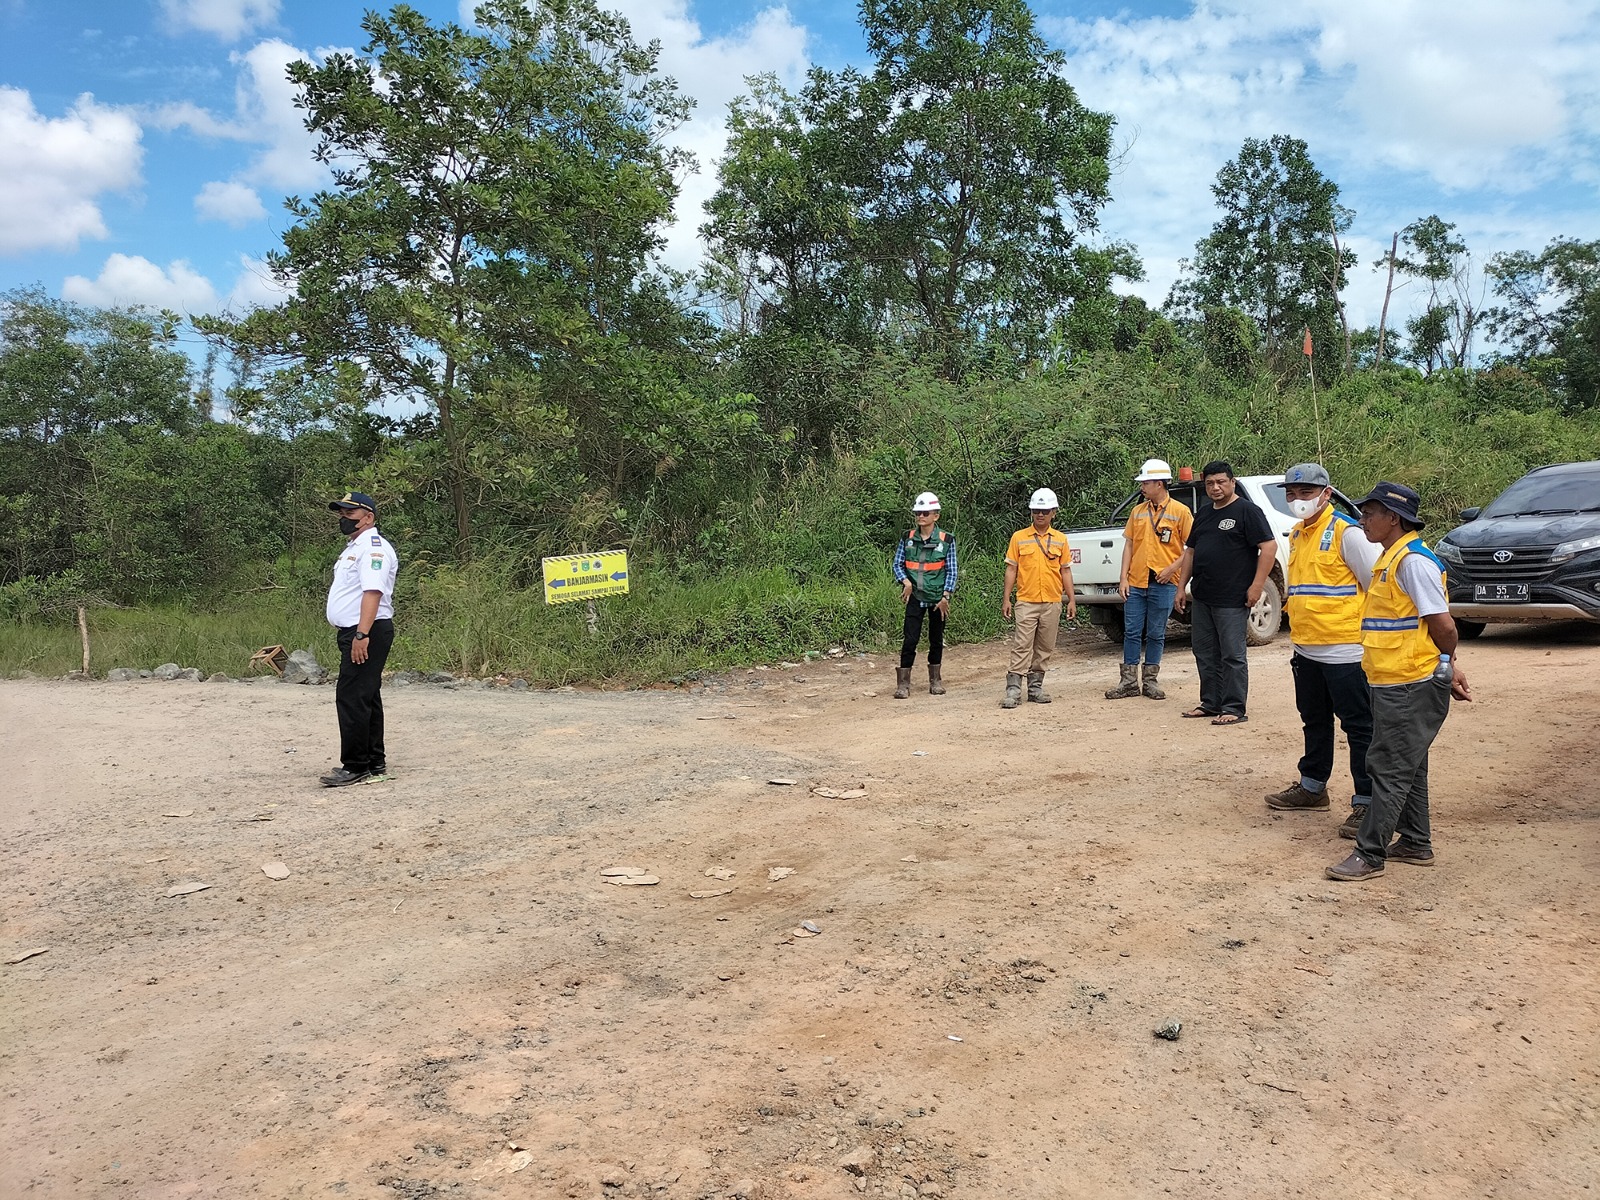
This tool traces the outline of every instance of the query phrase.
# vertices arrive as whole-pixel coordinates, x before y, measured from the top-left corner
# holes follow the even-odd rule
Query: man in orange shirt
[[[1054,491],[1040,487],[1030,499],[1031,525],[1013,534],[1007,550],[1001,615],[1008,620],[1015,614],[1011,660],[1001,707],[1011,709],[1020,703],[1023,672],[1027,674],[1029,702],[1050,703],[1050,697],[1043,691],[1044,671],[1055,647],[1065,595],[1069,620],[1076,615],[1069,544],[1065,535],[1051,528],[1058,504]],[[1013,610],[1012,597],[1014,587],[1017,601]]]
[[[1194,522],[1189,508],[1171,497],[1168,488],[1173,473],[1165,460],[1148,459],[1135,479],[1145,500],[1134,507],[1125,526],[1120,592],[1124,600],[1124,649],[1119,686],[1104,693],[1109,700],[1141,695],[1160,701],[1166,697],[1158,682],[1167,626],[1178,591],[1174,579],[1178,573],[1181,556]],[[1140,672],[1141,650],[1143,654],[1142,687]]]

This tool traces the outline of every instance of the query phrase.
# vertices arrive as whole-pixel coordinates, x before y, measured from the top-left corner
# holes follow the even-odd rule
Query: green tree
[[[1284,370],[1299,359],[1302,330],[1311,330],[1319,372],[1326,375],[1348,364],[1350,339],[1340,296],[1356,256],[1339,242],[1353,220],[1353,213],[1338,202],[1339,188],[1316,168],[1305,141],[1280,134],[1267,139],[1246,139],[1237,158],[1222,167],[1211,190],[1223,214],[1197,248],[1190,275],[1176,286],[1168,304],[1178,313],[1196,321],[1210,308],[1242,309],[1259,327],[1270,364]]]
[[[1388,273],[1378,352],[1380,361],[1387,351],[1387,314],[1397,275],[1402,278],[1401,288],[1416,280],[1429,288],[1422,311],[1409,319],[1406,326],[1410,339],[1405,356],[1429,374],[1445,366],[1463,368],[1469,361],[1473,337],[1482,319],[1481,294],[1475,296],[1472,260],[1465,243],[1455,233],[1456,226],[1433,214],[1410,223],[1395,235],[1390,251],[1373,266]]]
[[[1490,260],[1486,269],[1500,304],[1486,314],[1491,332],[1507,347],[1505,357],[1557,390],[1569,405],[1588,408],[1600,407],[1600,240],[1585,242],[1569,238],[1556,238],[1539,254],[1523,251],[1498,255]]]
[[[235,321],[206,321],[206,331],[250,355],[296,363],[311,374],[353,363],[367,401],[406,400],[423,405],[444,444],[440,469],[462,552],[472,543],[472,508],[503,476],[525,470],[525,460],[498,469],[506,414],[486,397],[514,397],[540,427],[566,429],[579,460],[571,487],[594,475],[612,487],[660,463],[659,431],[680,404],[695,409],[655,359],[661,340],[678,336],[676,308],[647,276],[677,189],[672,174],[686,162],[663,142],[689,110],[673,83],[655,74],[657,49],[634,44],[625,22],[585,0],[492,0],[476,10],[480,31],[433,24],[407,5],[363,18],[368,41],[362,54],[334,53],[320,66],[299,61],[288,68],[321,160],[333,168],[333,187],[287,205],[296,222],[269,261],[275,277],[294,290],[285,304]]]
[[[0,295],[0,549],[0,582],[71,570],[81,557],[76,542],[92,525],[91,499],[103,480],[98,468],[107,445],[136,433],[189,434],[203,419],[192,392],[190,360],[176,347],[177,315],[83,307],[51,298],[36,289]]]
[[[750,263],[746,276],[774,289],[773,301],[807,328],[838,328],[859,344],[878,336],[919,349],[951,377],[988,357],[1011,362],[1037,360],[1047,352],[1075,302],[1104,302],[1112,275],[1138,275],[1137,260],[1127,246],[1093,250],[1084,243],[1109,195],[1111,115],[1086,108],[1065,78],[1066,57],[1042,41],[1024,0],[862,0],[860,18],[874,66],[870,72],[813,70],[799,97],[761,79],[730,114],[730,140],[706,232],[720,253]],[[1092,331],[1106,322],[1086,316],[1077,328]]]

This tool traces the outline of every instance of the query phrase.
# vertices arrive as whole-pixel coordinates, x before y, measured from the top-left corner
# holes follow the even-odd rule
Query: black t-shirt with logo
[[[1258,564],[1258,544],[1274,540],[1273,531],[1259,507],[1241,495],[1225,508],[1205,507],[1194,513],[1193,526],[1187,544],[1193,551],[1194,558],[1191,579],[1192,594],[1195,599],[1215,607],[1244,607]]]

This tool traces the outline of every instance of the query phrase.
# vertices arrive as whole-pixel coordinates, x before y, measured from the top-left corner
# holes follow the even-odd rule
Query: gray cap
[[[1316,463],[1300,463],[1288,468],[1283,481],[1267,486],[1285,487],[1292,484],[1320,487],[1331,487],[1331,481],[1324,467]]]

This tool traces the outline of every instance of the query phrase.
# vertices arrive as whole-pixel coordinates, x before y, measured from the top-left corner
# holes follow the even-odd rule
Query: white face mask
[[[1288,501],[1288,506],[1292,514],[1297,518],[1303,521],[1317,513],[1321,506],[1321,500],[1301,499]]]

